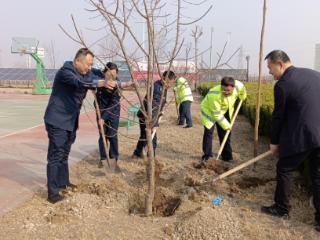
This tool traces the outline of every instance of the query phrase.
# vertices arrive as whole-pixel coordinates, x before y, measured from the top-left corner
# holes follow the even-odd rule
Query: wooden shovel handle
[[[270,150],[266,152],[262,154],[261,154],[254,158],[233,168],[222,174],[214,178],[212,182],[214,182],[218,180],[220,180],[242,169],[264,158],[271,155],[271,151]]]
[[[91,91],[94,97],[95,103],[96,112],[98,117],[98,123],[100,127],[99,130],[102,137],[103,143],[104,148],[107,161],[108,166],[110,169],[109,156],[109,150],[105,135],[104,129],[104,125],[101,121],[101,114],[99,104],[97,100],[96,94],[94,90]]]
[[[218,160],[222,152],[228,138],[231,131],[229,130],[227,130],[227,131],[222,142],[217,155],[216,159]],[[240,109],[243,102],[242,100],[241,100],[238,105],[235,113],[233,117],[232,118],[231,123],[231,127],[232,127],[238,114]]]

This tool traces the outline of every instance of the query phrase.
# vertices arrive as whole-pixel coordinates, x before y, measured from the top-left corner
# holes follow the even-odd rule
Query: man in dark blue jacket
[[[106,138],[106,141],[109,141],[109,158],[112,159],[118,160],[119,153],[118,148],[118,143],[117,132],[119,123],[120,111],[120,99],[121,97],[118,88],[115,88],[112,92],[108,89],[104,88],[98,88],[96,93],[101,113],[101,117],[104,125],[104,130]],[[118,69],[116,64],[108,62],[105,67],[104,74],[109,72],[113,75],[114,79],[117,79]],[[104,148],[103,141],[101,133],[100,132],[99,141],[99,148],[100,158],[99,167],[103,167],[102,161],[106,159],[106,153]],[[99,128],[99,122],[98,125]]]
[[[316,211],[315,215],[316,229],[320,231],[320,109],[319,105],[320,101],[320,73],[309,69],[294,67],[286,53],[280,50],[274,50],[266,56],[270,73],[278,81],[274,88],[275,105],[272,117],[270,149],[274,156],[279,156],[277,167],[277,183],[274,201],[274,205],[267,207],[262,207],[262,212],[280,217],[288,217],[290,208],[289,197],[291,192],[292,178],[292,172],[298,168],[305,160],[309,160],[311,178],[312,180],[313,200]]]
[[[76,189],[75,185],[70,183],[69,179],[68,158],[71,147],[75,140],[76,136],[76,131],[78,127],[79,115],[83,100],[85,98],[88,88],[97,87],[98,79],[98,70],[91,70],[94,56],[92,52],[86,48],[82,48],[77,52],[73,62],[66,62],[63,66],[57,73],[54,80],[52,91],[45,114],[44,119],[49,141],[47,160],[48,160],[47,169],[48,200],[52,203],[55,203],[63,199],[63,196],[59,194],[59,190],[67,188]]]
[[[153,88],[152,111],[152,122],[153,128],[159,127],[158,117],[157,115],[160,111],[160,115],[166,102],[167,90],[174,85],[176,80],[176,74],[172,71],[165,71],[162,76],[162,79],[154,82]],[[141,158],[143,150],[147,143],[146,136],[146,128],[145,117],[141,108],[137,115],[139,119],[140,132],[140,136],[135,150],[133,154],[133,158]],[[154,154],[155,156],[155,152],[157,145],[157,133],[152,140]],[[146,112],[148,108],[147,96],[145,96],[143,103]],[[163,91],[163,96],[161,95]],[[161,98],[163,98],[162,100],[161,102]]]
[[[121,171],[117,163],[119,155],[118,144],[118,129],[120,116],[120,112],[121,108],[120,103],[121,96],[120,95],[120,89],[131,87],[134,83],[132,81],[126,82],[122,82],[118,77],[118,68],[116,64],[111,62],[108,62],[103,72],[102,77],[115,79],[115,84],[114,89],[110,89],[102,87],[97,89],[96,94],[100,109],[101,113],[101,117],[103,122],[106,141],[109,141],[109,159],[115,161],[115,171]],[[99,143],[99,148],[100,156],[99,167],[102,167],[104,165],[103,161],[106,160],[106,155],[104,147],[103,140],[101,133],[100,132]],[[98,121],[98,127],[100,126]]]

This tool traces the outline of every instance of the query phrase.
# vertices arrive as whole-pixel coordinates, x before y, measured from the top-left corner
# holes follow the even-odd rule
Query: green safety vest
[[[178,78],[176,82],[176,87],[175,85],[174,90],[176,93],[177,102],[180,103],[187,101],[189,101],[193,102],[193,98],[191,89],[189,86],[188,82],[185,78],[181,77],[179,78]]]
[[[238,97],[241,100],[245,100],[247,96],[246,90],[244,84],[237,80],[235,80],[235,87],[232,94],[227,97],[222,94],[221,89],[221,85],[218,85],[210,89],[209,91],[201,103],[201,121],[204,126],[208,129],[212,128],[216,122],[225,130],[230,129],[231,127],[230,122],[225,118],[224,114],[229,110],[229,116],[231,120],[233,115],[234,109],[234,105]]]

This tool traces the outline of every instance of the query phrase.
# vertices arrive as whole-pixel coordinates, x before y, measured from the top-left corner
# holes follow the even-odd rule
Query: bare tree
[[[213,43],[213,37],[214,29],[215,28],[211,27],[210,42],[210,50],[209,65],[211,69],[212,67],[212,57]]]
[[[139,66],[137,70],[133,67],[138,65],[139,60],[145,58],[147,62],[146,90],[147,108],[145,108],[143,102],[142,89],[136,84],[134,84],[135,91],[138,97],[140,104],[142,113],[145,117],[148,167],[147,173],[148,179],[148,188],[145,199],[145,215],[152,215],[152,205],[155,194],[155,162],[152,142],[152,138],[156,130],[153,125],[159,118],[162,109],[159,107],[156,116],[152,116],[153,82],[155,75],[161,76],[161,65],[167,66],[167,70],[172,69],[172,63],[181,50],[184,43],[181,32],[190,25],[200,20],[211,10],[212,6],[208,7],[206,11],[201,16],[196,19],[184,19],[182,12],[187,6],[195,3],[190,3],[180,0],[174,2],[161,0],[111,0],[107,1],[99,0],[89,0],[91,8],[86,10],[91,12],[97,17],[101,18],[104,30],[111,33],[119,49],[116,55],[126,61],[132,78],[134,71],[140,71]],[[83,46],[93,46],[85,42],[82,32],[78,28],[73,16],[72,19],[76,34],[75,38],[61,27],[64,32],[73,40]],[[134,26],[137,21],[146,23],[147,36],[145,45],[139,38]],[[164,87],[159,105],[162,106],[164,99]],[[198,4],[206,4],[205,0]],[[167,75],[163,84],[166,85]]]

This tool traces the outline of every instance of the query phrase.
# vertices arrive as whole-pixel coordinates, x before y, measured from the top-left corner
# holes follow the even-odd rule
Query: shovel
[[[266,152],[262,154],[261,154],[254,158],[233,168],[220,175],[219,175],[213,179],[212,183],[213,183],[226,177],[248,166],[262,159],[271,155],[271,151],[270,150]]]
[[[232,130],[227,130],[227,131],[222,142],[216,157],[216,160],[219,160],[219,156],[220,157],[225,145],[231,131]],[[238,105],[235,113],[231,121],[231,129],[233,125],[238,114],[240,109],[243,102],[242,100],[241,100]]]

